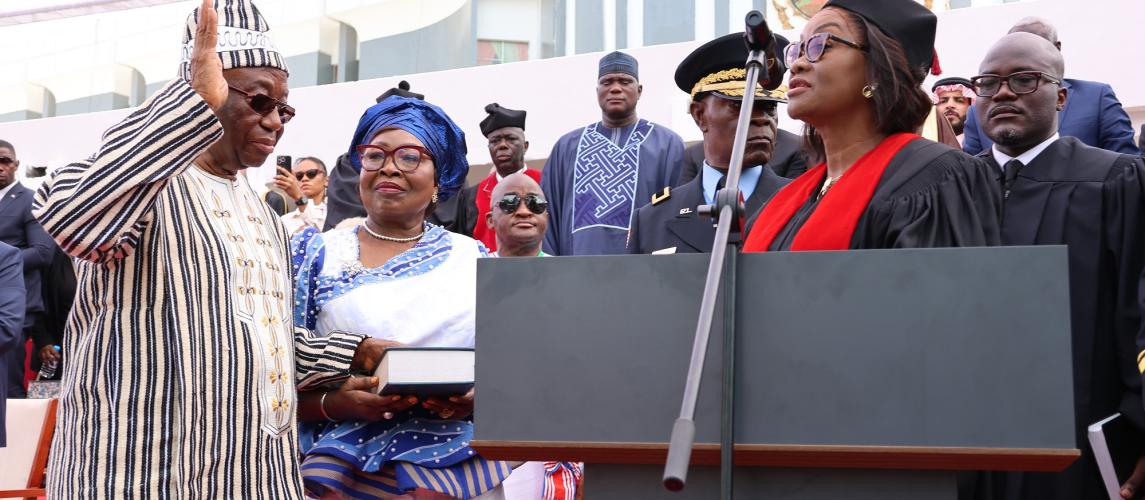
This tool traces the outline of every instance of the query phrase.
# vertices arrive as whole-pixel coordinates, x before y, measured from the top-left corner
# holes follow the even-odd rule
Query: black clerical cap
[[[693,100],[701,99],[707,92],[722,98],[738,100],[742,98],[745,87],[746,70],[745,65],[749,52],[743,38],[743,33],[732,33],[708,42],[693,51],[678,66],[674,76],[675,84],[683,91],[690,94]],[[786,102],[787,85],[783,85],[772,91],[765,90],[760,84],[756,89],[756,99]],[[784,50],[789,42],[782,35],[774,34],[775,41],[772,45],[775,64],[782,64]]]
[[[599,64],[598,78],[608,74],[616,73],[627,74],[638,80],[638,63],[635,58],[627,54],[617,51],[615,51],[606,55],[600,59]]]
[[[389,97],[393,96],[397,96],[422,100],[424,100],[424,95],[418,93],[410,92],[410,85],[407,81],[403,80],[399,82],[398,87],[392,88],[387,91],[376,98],[376,102],[380,102]]]
[[[496,103],[492,103],[485,106],[485,110],[489,115],[480,122],[480,129],[484,136],[488,137],[493,131],[507,127],[515,127],[525,129],[526,111],[505,108]]]
[[[930,71],[935,55],[934,46],[937,21],[935,14],[915,0],[829,0],[824,7],[835,7],[847,10],[858,15],[879,28],[886,34],[897,41],[903,47],[908,61],[912,67]]]

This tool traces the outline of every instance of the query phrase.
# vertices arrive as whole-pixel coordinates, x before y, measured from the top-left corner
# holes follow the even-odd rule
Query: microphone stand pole
[[[736,264],[742,238],[744,207],[740,201],[739,182],[756,89],[761,72],[767,69],[766,55],[771,37],[764,25],[765,41],[755,37],[745,37],[750,49],[746,65],[746,86],[739,116],[731,158],[728,167],[726,187],[716,194],[714,204],[699,207],[698,212],[718,219],[692,351],[680,414],[673,427],[663,479],[667,490],[678,491],[684,488],[695,435],[694,416],[717,296],[722,287],[724,298],[724,326],[722,360],[721,409],[721,499],[729,500],[733,498],[735,382]],[[754,11],[747,15],[747,34],[764,24],[762,13]]]

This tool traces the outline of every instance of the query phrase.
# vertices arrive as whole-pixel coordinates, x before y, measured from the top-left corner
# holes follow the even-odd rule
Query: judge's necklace
[[[841,175],[833,177],[827,176],[825,181],[819,192],[818,198],[822,198],[826,193],[841,176]]]
[[[380,233],[376,232],[369,228],[368,223],[369,222],[363,221],[361,225],[370,236],[377,239],[391,242],[404,243],[415,241],[423,237],[425,233],[424,226],[420,233],[410,237],[393,237],[384,235]]]

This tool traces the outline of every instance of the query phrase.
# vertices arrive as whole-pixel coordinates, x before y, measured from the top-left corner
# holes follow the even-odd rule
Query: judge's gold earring
[[[876,85],[865,85],[862,90],[861,93],[863,97],[868,99],[872,98],[873,94],[877,87]]]

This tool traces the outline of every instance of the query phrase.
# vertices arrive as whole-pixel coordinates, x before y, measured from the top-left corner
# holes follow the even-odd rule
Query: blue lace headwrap
[[[463,131],[437,106],[421,100],[397,96],[391,96],[367,109],[360,119],[352,140],[349,151],[351,162],[357,171],[361,171],[360,156],[356,149],[359,145],[369,143],[377,133],[387,128],[398,128],[415,136],[433,155],[439,203],[449,199],[463,187],[469,168],[466,156],[467,150]]]

